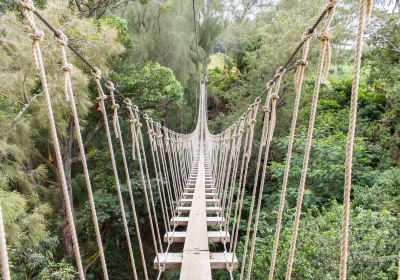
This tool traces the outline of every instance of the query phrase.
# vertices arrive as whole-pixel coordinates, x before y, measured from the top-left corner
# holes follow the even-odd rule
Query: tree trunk
[[[75,0],[76,5],[78,10],[81,17],[83,16],[83,11],[82,7],[81,2],[80,0]]]

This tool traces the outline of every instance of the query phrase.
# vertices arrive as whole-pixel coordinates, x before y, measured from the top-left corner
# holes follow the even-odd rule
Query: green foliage
[[[100,27],[103,23],[111,27],[116,29],[118,32],[116,38],[116,42],[120,43],[122,45],[127,49],[132,47],[133,43],[128,33],[128,30],[127,21],[121,18],[117,17],[113,15],[106,15],[101,17],[98,21]]]
[[[112,77],[114,82],[121,85],[120,90],[124,95],[128,97],[143,110],[155,110],[154,114],[151,115],[166,118],[168,117],[168,111],[178,106],[182,101],[183,93],[183,89],[180,83],[175,77],[171,69],[154,62],[148,62],[140,69],[134,65],[118,67],[112,74]]]
[[[39,243],[32,247],[25,246],[17,247],[11,251],[11,257],[13,272],[13,279],[24,279],[47,280],[54,280],[75,279],[76,275],[75,268],[68,262],[64,259],[56,257],[59,246],[59,240],[55,237],[46,237]]]

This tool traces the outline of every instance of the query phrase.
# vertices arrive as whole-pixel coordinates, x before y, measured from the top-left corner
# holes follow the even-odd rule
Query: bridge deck
[[[180,278],[181,280],[212,279],[211,274],[210,255],[208,242],[207,221],[205,178],[205,169],[204,148],[201,144],[200,150],[196,180],[196,184],[194,190],[193,199],[190,211],[186,237],[184,245],[182,265]]]
[[[189,213],[189,216],[180,216],[172,217],[171,224],[175,223],[180,226],[187,226],[185,231],[167,232],[164,236],[164,242],[168,242],[168,237],[172,243],[184,242],[183,252],[179,253],[160,253],[154,262],[154,268],[158,269],[158,258],[163,265],[165,269],[177,268],[181,268],[180,280],[207,280],[211,279],[211,269],[225,269],[227,265],[227,260],[232,260],[232,253],[216,252],[209,252],[209,243],[218,242],[229,241],[229,233],[220,231],[209,231],[207,226],[222,224],[225,222],[225,218],[218,216],[214,216],[220,211],[220,200],[217,194],[212,180],[203,148],[201,149],[190,175],[191,181],[186,185],[185,192],[191,195],[188,198],[186,194],[180,200],[182,206],[177,207],[178,213],[185,214]],[[235,254],[232,265],[234,269],[238,264]]]

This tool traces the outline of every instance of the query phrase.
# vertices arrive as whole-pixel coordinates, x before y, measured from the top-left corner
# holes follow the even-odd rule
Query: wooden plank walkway
[[[165,269],[177,268],[181,268],[180,280],[212,280],[211,269],[226,269],[228,262],[230,267],[237,268],[238,262],[235,254],[227,252],[210,252],[208,244],[214,242],[218,243],[229,242],[230,237],[228,232],[217,230],[212,231],[208,230],[208,226],[222,226],[225,222],[225,218],[221,216],[222,212],[220,199],[218,196],[218,191],[215,187],[208,161],[205,140],[206,111],[205,100],[200,103],[199,119],[202,119],[197,137],[199,146],[192,169],[182,194],[178,201],[175,211],[178,215],[171,218],[170,222],[172,226],[186,227],[186,230],[177,230],[165,233],[163,242],[184,243],[183,252],[177,253],[159,253],[155,259],[153,264],[155,269],[162,267]],[[204,98],[204,87],[201,92]]]

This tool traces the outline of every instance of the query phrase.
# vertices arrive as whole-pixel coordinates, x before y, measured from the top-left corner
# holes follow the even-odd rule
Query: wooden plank
[[[180,276],[180,280],[212,280],[211,269],[210,255],[209,251],[183,251],[183,258]]]
[[[183,198],[179,200],[179,203],[183,205],[191,205],[193,201],[193,199],[189,198]],[[219,199],[215,199],[214,198],[210,199],[206,199],[206,204],[209,205],[214,205],[219,203]]]
[[[206,198],[213,198],[218,196],[217,194],[213,193],[207,193],[205,194]],[[194,193],[190,193],[186,192],[181,195],[184,197],[193,197]]]
[[[205,188],[203,185],[204,192],[207,193],[214,193],[218,190],[217,189],[212,187],[210,188]],[[196,192],[195,191],[196,187],[192,188],[189,187],[190,188],[186,187],[188,188],[185,188],[185,192],[190,193]]]
[[[222,209],[221,207],[211,206],[207,206],[209,207],[205,207],[206,213],[209,214],[214,214],[222,211]],[[187,213],[191,212],[193,205],[191,206],[179,206],[175,209],[180,213]],[[204,203],[206,203],[205,200],[204,198]],[[194,205],[194,202],[193,203]]]
[[[208,231],[207,234],[209,243],[216,243],[223,242],[225,239],[228,243],[230,237],[229,233],[222,231]],[[185,242],[187,236],[187,232],[185,231],[176,231],[174,232],[167,232],[164,236],[164,242],[168,242],[168,238],[169,239],[174,243],[181,243]]]
[[[209,250],[208,244],[207,225],[206,198],[204,160],[204,146],[200,140],[199,168],[196,180],[196,185],[193,194],[193,201],[190,209],[189,220],[187,228],[187,233],[184,245],[183,253],[182,268],[181,266],[180,280],[211,280],[211,268]]]
[[[208,260],[211,269],[225,269],[228,263],[232,262],[232,253],[227,253],[219,252],[217,253],[208,253]],[[183,257],[183,253],[168,253],[165,259],[165,253],[159,253],[158,255],[161,264],[165,264],[166,269],[178,268],[182,268]],[[236,254],[233,254],[233,261],[232,265],[235,270],[238,266],[238,262]],[[159,268],[157,256],[154,260],[153,264],[154,270]],[[189,279],[194,279],[192,278],[186,278]]]
[[[208,216],[207,219],[207,225],[209,226],[221,224],[224,225],[225,221],[226,220],[222,217],[212,216]],[[171,224],[177,223],[177,225],[187,225],[189,221],[189,217],[183,217],[179,216],[181,217],[175,217],[171,218]]]

